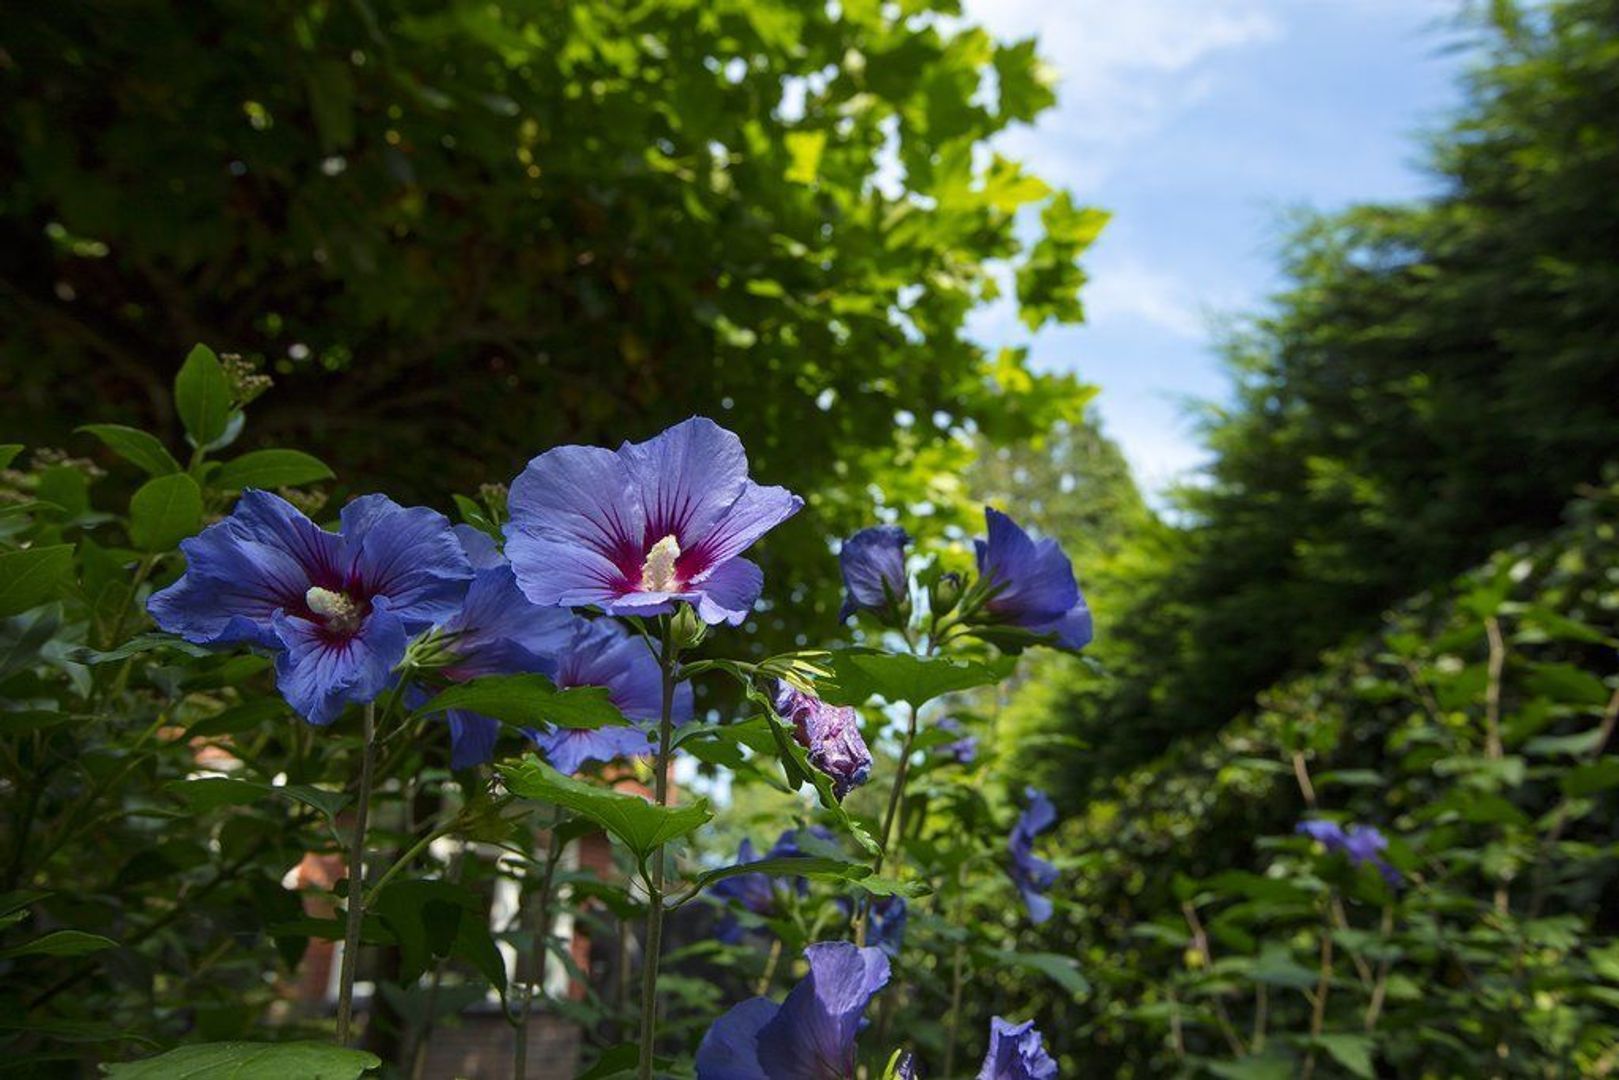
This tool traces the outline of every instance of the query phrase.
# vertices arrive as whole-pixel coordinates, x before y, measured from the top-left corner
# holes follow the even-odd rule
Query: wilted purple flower
[[[564,609],[539,607],[530,603],[517,587],[513,573],[489,536],[465,524],[453,527],[476,573],[460,610],[442,626],[444,649],[454,658],[438,672],[454,683],[488,675],[538,673],[554,678],[557,668],[556,655],[566,647],[581,620]],[[451,710],[445,713],[451,732],[451,768],[467,769],[491,760],[500,730],[500,720],[464,710]]]
[[[1057,1063],[1043,1048],[1041,1035],[1031,1020],[1017,1026],[999,1016],[992,1019],[989,1050],[976,1080],[1054,1080],[1058,1075]]]
[[[627,718],[638,723],[590,729],[557,728],[548,732],[528,732],[556,770],[572,774],[589,761],[604,762],[652,753],[653,726],[661,719],[662,677],[658,662],[643,640],[633,636],[612,619],[576,620],[573,632],[556,657],[555,683],[558,687],[601,686],[608,690],[610,702]],[[686,723],[694,713],[693,689],[688,681],[676,687],[671,716],[676,724]]]
[[[1006,515],[986,506],[987,540],[974,540],[982,587],[989,592],[981,611],[993,623],[1007,624],[1053,638],[1055,645],[1079,650],[1093,639],[1092,616],[1074,576],[1071,563],[1054,539],[1034,540]]]
[[[616,452],[598,447],[565,445],[533,458],[510,489],[506,547],[522,589],[535,604],[598,607],[612,615],[668,614],[682,601],[691,603],[705,623],[742,623],[762,589],[762,571],[739,555],[768,530],[796,513],[803,501],[781,487],[763,487],[748,479],[746,455],[737,436],[705,418],[693,417],[640,444],[623,444]]]
[[[847,595],[838,616],[840,623],[858,610],[884,611],[902,602],[908,594],[908,578],[905,567],[905,549],[911,539],[902,527],[891,525],[880,525],[861,530],[843,542],[838,557]]]
[[[347,704],[371,701],[389,685],[411,635],[457,613],[474,572],[446,517],[427,508],[403,508],[382,495],[363,496],[342,508],[339,533],[323,531],[283,498],[260,490],[245,490],[232,515],[180,544],[189,565],[179,580],[152,596],[147,607],[159,627],[200,645],[252,644],[275,651],[278,687],[290,705],[310,722],[321,726],[335,720]]]
[[[1402,878],[1398,871],[1381,855],[1388,845],[1387,839],[1375,826],[1353,824],[1346,830],[1336,822],[1320,819],[1308,819],[1299,823],[1295,830],[1298,834],[1307,835],[1321,844],[1329,852],[1345,854],[1353,866],[1372,865],[1390,886],[1400,885]]]
[[[1032,920],[1037,924],[1045,922],[1053,913],[1052,903],[1044,894],[1055,882],[1058,872],[1053,865],[1033,854],[1034,837],[1056,823],[1056,810],[1044,792],[1029,786],[1024,793],[1029,804],[1019,818],[1009,837],[1008,847],[1012,860],[1010,872],[1014,882],[1022,894]]]
[[[761,996],[737,1004],[712,1025],[699,1046],[696,1061],[697,1080],[852,1080],[856,1073],[855,1042],[869,999],[889,981],[889,960],[880,950],[840,942],[811,944],[804,951],[810,970],[780,1005]]]
[[[954,758],[957,763],[964,765],[971,764],[976,758],[978,742],[977,736],[966,733],[960,721],[952,717],[944,717],[935,722],[935,726],[941,730],[952,733],[960,733],[961,737],[941,748],[943,752]]]
[[[798,690],[784,681],[779,681],[775,702],[776,713],[794,724],[797,741],[808,749],[809,763],[832,778],[835,795],[840,801],[852,789],[866,782],[872,765],[872,757],[859,731],[857,711],[851,706],[836,706],[828,704],[815,695]]]

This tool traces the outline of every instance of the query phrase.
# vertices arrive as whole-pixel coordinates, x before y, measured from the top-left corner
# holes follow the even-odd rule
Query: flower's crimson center
[[[349,632],[357,629],[362,617],[359,606],[346,594],[316,586],[307,590],[305,600],[310,611],[322,618],[327,628],[337,632]]]
[[[675,565],[681,553],[679,543],[674,535],[666,535],[654,544],[647,554],[643,565],[640,586],[643,591],[667,592],[676,591],[677,579]]]

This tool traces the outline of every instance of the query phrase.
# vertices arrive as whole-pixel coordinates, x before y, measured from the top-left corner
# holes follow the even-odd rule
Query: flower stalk
[[[337,1009],[337,1042],[342,1045],[349,1044],[351,1032],[353,987],[356,974],[365,902],[364,871],[366,831],[376,754],[376,711],[374,703],[367,703],[363,712],[363,740],[360,775],[355,818],[349,849],[347,918],[340,973]]]
[[[656,989],[662,942],[665,872],[663,845],[652,849],[648,882],[648,905],[641,999],[641,1017],[638,1068],[638,1080],[653,1080],[657,1016]],[[661,808],[668,805],[668,769],[673,730],[672,713],[677,679],[676,674],[677,660],[667,619],[664,619],[662,647],[658,656],[662,681],[662,700],[657,753],[654,762],[654,794],[656,804]]]

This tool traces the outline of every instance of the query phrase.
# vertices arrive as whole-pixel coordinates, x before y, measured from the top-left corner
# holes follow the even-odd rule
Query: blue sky
[[[974,314],[971,330],[986,345],[1029,344],[1038,367],[1073,371],[1103,389],[1096,406],[1148,492],[1156,492],[1203,457],[1186,416],[1185,399],[1222,399],[1226,390],[1209,329],[1220,316],[1256,310],[1280,283],[1275,256],[1286,212],[1299,206],[1330,210],[1352,202],[1412,198],[1432,187],[1420,171],[1418,135],[1437,126],[1460,99],[1455,0],[967,0],[967,15],[1003,39],[1039,34],[1043,54],[1059,75],[1059,105],[1035,126],[1007,133],[998,146],[1048,179],[1115,216],[1087,258],[1087,325],[1028,334],[1005,301]]]

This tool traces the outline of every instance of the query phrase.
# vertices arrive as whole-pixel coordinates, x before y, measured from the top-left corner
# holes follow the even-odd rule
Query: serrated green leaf
[[[596,822],[627,845],[643,861],[654,849],[695,831],[714,816],[706,798],[683,806],[660,807],[639,796],[606,789],[565,776],[532,755],[518,762],[498,766],[508,789],[515,794],[563,806]]]
[[[945,694],[992,684],[1005,677],[1015,665],[1015,659],[1003,658],[991,664],[937,657],[926,657],[845,648],[831,653],[832,681],[818,684],[817,691],[826,702],[843,705],[861,705],[873,696],[880,696],[890,702],[905,702],[917,708]]]
[[[175,405],[186,431],[197,446],[209,446],[224,435],[231,418],[232,392],[229,380],[215,353],[205,345],[199,344],[192,349],[177,376],[175,383]]]
[[[16,615],[45,603],[57,596],[71,570],[73,549],[72,545],[50,545],[0,554],[0,618]]]
[[[244,1042],[226,1042],[180,1047],[161,1055],[135,1062],[101,1064],[102,1072],[116,1080],[286,1080],[355,1080],[366,1072],[379,1068],[382,1062],[373,1054],[323,1043],[306,1042],[273,1044]]]
[[[328,466],[317,458],[301,451],[284,449],[266,449],[247,453],[222,464],[217,472],[210,477],[211,485],[222,490],[242,490],[248,488],[271,488],[299,486],[333,478],[334,474]]]
[[[417,710],[417,715],[429,715],[455,709],[479,713],[513,725],[530,726],[549,725],[566,728],[591,729],[632,723],[612,704],[606,688],[589,686],[560,689],[541,674],[487,676],[449,687]]]
[[[168,551],[201,528],[203,506],[200,488],[189,475],[178,473],[154,478],[142,486],[130,500],[130,536],[135,545],[149,553]]]
[[[77,430],[93,435],[117,455],[155,477],[180,472],[180,465],[156,437],[139,429],[113,424],[85,425]]]

